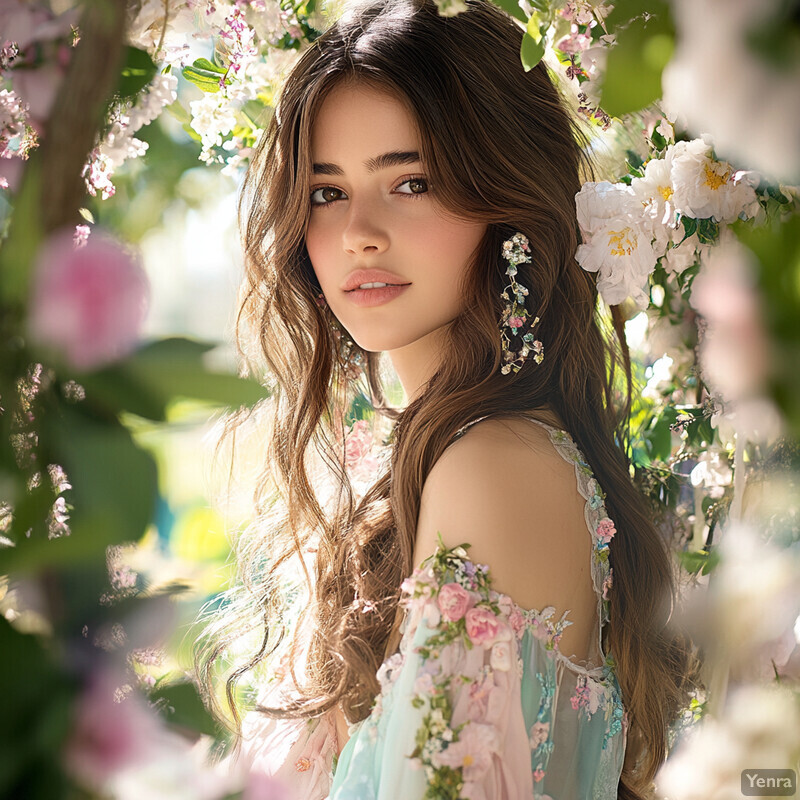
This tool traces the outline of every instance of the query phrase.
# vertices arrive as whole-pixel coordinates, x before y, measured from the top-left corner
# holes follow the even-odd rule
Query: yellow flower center
[[[713,190],[718,190],[722,185],[726,184],[730,175],[730,168],[726,169],[722,174],[716,172],[711,164],[706,164],[704,169],[705,173],[705,184]],[[723,165],[717,165],[721,167]]]
[[[631,255],[637,246],[635,235],[631,237],[631,231],[630,227],[626,227],[619,231],[609,231],[609,240],[610,254],[620,256]]]
[[[463,763],[461,764],[465,767],[469,767],[474,763],[474,759],[471,754],[466,754],[463,759]]]
[[[669,201],[674,192],[673,188],[670,186],[659,186],[658,190],[665,202]]]

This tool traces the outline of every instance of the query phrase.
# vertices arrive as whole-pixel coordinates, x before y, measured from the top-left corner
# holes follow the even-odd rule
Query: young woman
[[[253,769],[278,777],[294,798],[488,798],[636,798],[645,796],[667,750],[669,726],[686,701],[688,650],[667,628],[674,591],[667,552],[634,486],[625,455],[626,404],[614,386],[619,344],[599,319],[595,278],[576,264],[577,230],[575,204],[582,158],[579,136],[542,63],[526,74],[519,61],[521,30],[505,14],[484,0],[468,0],[466,12],[443,18],[429,0],[389,0],[350,11],[304,54],[284,85],[273,119],[250,171],[243,196],[248,273],[242,317],[253,325],[272,381],[269,463],[261,484],[261,516],[240,551],[250,618],[261,621],[262,647],[228,681],[229,702],[239,677],[265,663],[269,680],[244,724],[244,751]],[[351,486],[346,435],[352,401],[365,384],[378,421],[393,423],[386,461],[362,497]],[[389,407],[381,384],[380,355],[386,353],[406,395],[401,409]],[[225,650],[235,628],[227,625],[208,663]],[[290,602],[285,577],[301,575]],[[327,485],[311,475],[326,470]]]

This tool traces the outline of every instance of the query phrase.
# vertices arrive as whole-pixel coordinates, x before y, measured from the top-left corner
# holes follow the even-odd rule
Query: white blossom
[[[577,260],[586,271],[598,272],[598,289],[608,304],[619,304],[630,296],[641,309],[648,305],[649,296],[646,290],[648,279],[660,254],[653,246],[655,235],[652,220],[643,213],[640,199],[632,188],[623,184],[595,183],[585,183],[576,197],[577,212],[583,240],[576,253]]]
[[[208,153],[213,147],[221,146],[224,136],[230,133],[236,125],[237,121],[236,116],[227,99],[223,93],[206,93],[200,100],[192,101],[190,105],[192,117],[191,126],[201,137],[204,152]]]
[[[672,180],[672,153],[669,149],[667,155],[664,159],[651,159],[645,166],[644,176],[640,178],[634,178],[631,183],[631,187],[643,206],[643,212],[658,224],[655,229],[658,239],[665,241],[667,236],[666,226],[674,223],[675,213],[673,200],[674,190]]]
[[[188,0],[144,0],[128,28],[127,35],[128,42],[134,46],[147,51],[155,60],[178,66],[184,65],[190,58],[190,48],[189,41],[195,38],[200,19],[195,10],[196,3]]]
[[[754,173],[736,172],[728,162],[713,160],[711,143],[706,139],[697,139],[689,142],[679,142],[669,148],[672,157],[671,176],[674,193],[671,197],[675,210],[681,214],[695,219],[712,218],[718,222],[732,222],[741,216],[749,217],[754,215],[758,204],[753,185],[758,182]]]

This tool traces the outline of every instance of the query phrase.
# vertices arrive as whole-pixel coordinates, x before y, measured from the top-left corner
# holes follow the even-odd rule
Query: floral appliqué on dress
[[[488,567],[467,560],[467,544],[447,550],[441,542],[438,550],[402,584],[403,603],[409,612],[409,623],[423,623],[433,632],[416,651],[425,663],[414,685],[413,706],[426,712],[416,735],[416,746],[411,758],[426,771],[429,787],[425,798],[454,800],[482,795],[476,785],[489,769],[501,746],[498,732],[489,719],[492,694],[498,690],[496,674],[523,670],[517,642],[528,629],[554,658],[558,651],[558,642],[568,622],[566,613],[555,621],[553,606],[540,611],[520,609],[509,597],[492,591]],[[554,690],[544,675],[536,675],[542,682],[542,700],[537,720],[530,732],[533,780],[538,783],[544,775],[550,749],[551,705]],[[574,709],[593,713],[601,706],[613,705],[598,682],[581,677]],[[449,668],[461,649],[483,653],[477,674],[466,675]],[[467,696],[467,720],[456,726],[451,725],[456,689]],[[392,686],[382,674],[382,695]],[[394,662],[392,672],[401,664]]]

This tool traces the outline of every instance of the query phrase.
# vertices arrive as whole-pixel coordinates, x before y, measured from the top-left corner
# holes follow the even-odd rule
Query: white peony
[[[576,197],[577,214],[584,242],[577,248],[576,259],[586,271],[598,272],[597,287],[607,304],[617,305],[630,296],[641,309],[649,304],[649,295],[646,289],[649,276],[654,269],[660,253],[653,245],[655,234],[652,219],[643,213],[641,201],[633,189],[623,184],[585,183]]]
[[[664,159],[652,159],[646,164],[644,176],[640,178],[634,178],[630,186],[642,204],[644,213],[650,217],[659,227],[655,229],[659,240],[666,243],[668,232],[665,226],[673,224],[675,219],[675,212],[673,199],[674,191],[672,183],[672,153],[670,149]]]
[[[758,202],[753,186],[758,184],[754,173],[736,172],[728,162],[713,160],[711,143],[703,138],[688,142],[679,142],[669,148],[672,160],[671,175],[674,192],[671,198],[676,211],[685,216],[697,219],[712,218],[718,222],[732,222],[741,216],[750,217],[756,213]]]

